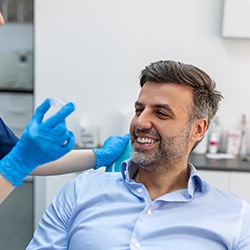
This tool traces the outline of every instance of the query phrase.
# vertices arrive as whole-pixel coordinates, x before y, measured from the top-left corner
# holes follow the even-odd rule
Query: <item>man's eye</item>
[[[135,109],[135,114],[137,115],[141,114],[143,110],[138,108]]]
[[[169,116],[170,115],[164,112],[158,111],[157,114],[157,116],[164,118],[168,118]]]

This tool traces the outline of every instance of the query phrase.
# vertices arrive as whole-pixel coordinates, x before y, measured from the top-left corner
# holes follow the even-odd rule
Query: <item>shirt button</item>
[[[139,189],[138,187],[137,192],[141,194],[143,191],[140,187]]]
[[[135,246],[137,247],[135,248],[140,248],[141,246],[139,242],[136,242]]]
[[[147,210],[146,214],[147,212],[147,215],[150,215],[148,216],[152,215],[152,210]]]

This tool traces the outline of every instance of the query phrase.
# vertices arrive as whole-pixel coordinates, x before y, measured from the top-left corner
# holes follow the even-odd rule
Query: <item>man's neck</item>
[[[168,169],[159,171],[157,170],[146,170],[140,167],[133,177],[133,178],[136,182],[144,184],[149,194],[151,199],[154,200],[165,194],[181,189],[186,188],[188,183],[189,176],[187,164],[186,162],[185,166],[181,167]]]

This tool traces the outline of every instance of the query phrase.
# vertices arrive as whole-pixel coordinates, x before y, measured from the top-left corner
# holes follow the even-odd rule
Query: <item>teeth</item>
[[[151,144],[155,142],[155,141],[149,138],[138,137],[137,140],[139,143],[146,143]]]

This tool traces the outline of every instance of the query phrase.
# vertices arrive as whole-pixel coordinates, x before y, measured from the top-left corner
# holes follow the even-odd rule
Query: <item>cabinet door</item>
[[[233,172],[231,173],[230,188],[230,192],[239,196],[243,198],[248,202],[250,203],[250,191],[249,193],[250,187],[250,173],[242,172]]]
[[[33,232],[33,182],[26,182],[20,187],[16,188],[0,207],[0,250],[10,250],[25,249],[31,239]]]
[[[13,130],[15,134],[19,137],[22,135],[23,131],[28,124],[32,116],[33,112],[33,94],[31,93],[0,93],[0,115],[6,124]]]
[[[228,192],[230,189],[230,172],[226,171],[217,171],[203,170],[199,170],[199,172],[201,176],[205,181],[214,186]]]

